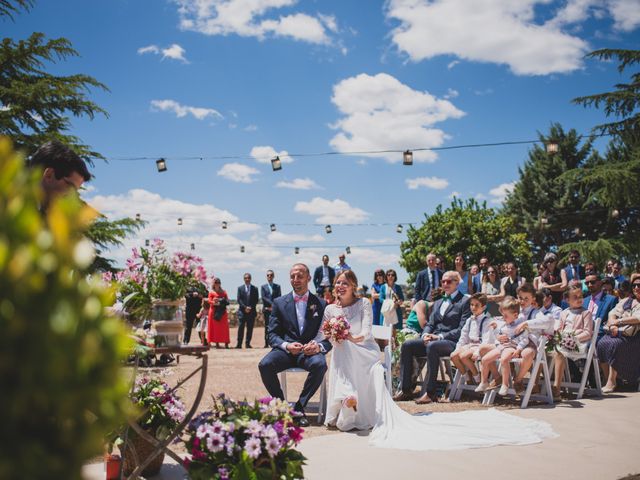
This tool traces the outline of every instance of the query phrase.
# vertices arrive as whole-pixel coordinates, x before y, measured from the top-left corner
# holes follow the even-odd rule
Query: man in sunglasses
[[[595,270],[586,271],[585,280],[585,284],[590,294],[584,298],[583,307],[590,311],[594,322],[597,318],[601,319],[600,329],[598,333],[598,340],[605,334],[604,327],[609,317],[609,313],[616,305],[618,301],[617,297],[605,293],[602,288],[602,280],[600,276]]]
[[[42,145],[30,158],[28,164],[30,168],[42,168],[41,186],[44,194],[40,211],[45,213],[53,199],[58,196],[67,194],[71,191],[79,191],[85,181],[90,180],[91,176],[83,159],[67,146],[57,141],[51,141]]]

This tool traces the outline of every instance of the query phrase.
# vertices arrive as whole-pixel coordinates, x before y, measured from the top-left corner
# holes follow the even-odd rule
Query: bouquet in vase
[[[263,479],[281,479],[286,480],[304,477],[302,468],[306,459],[295,447],[302,439],[303,429],[295,425],[293,421],[294,412],[286,402],[268,396],[250,403],[246,401],[236,402],[220,394],[214,401],[213,409],[202,413],[190,423],[186,432],[186,447],[190,456],[185,458],[184,466],[192,480]]]
[[[325,321],[322,326],[322,331],[325,337],[333,343],[340,343],[349,337],[350,329],[350,325],[345,316],[343,315],[339,315]]]

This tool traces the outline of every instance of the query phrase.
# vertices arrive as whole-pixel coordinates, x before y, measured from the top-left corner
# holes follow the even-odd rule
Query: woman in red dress
[[[208,319],[208,343],[216,343],[216,348],[220,348],[220,343],[225,343],[225,348],[229,348],[230,338],[229,324],[228,320],[227,307],[229,303],[227,293],[221,287],[221,282],[219,278],[214,278],[213,283],[213,290],[209,292],[208,297],[209,308]]]

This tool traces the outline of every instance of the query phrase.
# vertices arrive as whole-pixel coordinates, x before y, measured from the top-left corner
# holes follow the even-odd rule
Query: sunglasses
[[[632,286],[632,288],[640,288],[640,283],[634,283]]]
[[[454,280],[448,279],[444,279],[440,282],[443,284],[447,284],[454,283]]]
[[[385,275],[384,272],[378,272],[377,271],[376,276],[383,276]]]
[[[589,285],[595,285],[597,282],[597,280],[589,280],[584,282],[586,283],[584,284]]]
[[[391,273],[385,275],[388,277],[395,277],[395,275]]]
[[[487,274],[496,274],[496,271],[487,271]]]

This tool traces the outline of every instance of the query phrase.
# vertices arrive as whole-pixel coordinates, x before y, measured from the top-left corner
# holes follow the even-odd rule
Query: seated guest
[[[411,310],[406,322],[406,328],[410,329],[417,333],[422,332],[427,323],[428,317],[428,311],[430,306],[429,302],[423,301],[425,300],[421,300],[414,304]]]
[[[603,371],[608,380],[602,390],[605,393],[610,393],[615,390],[618,377],[629,382],[636,382],[640,376],[640,333],[630,336],[624,335],[621,329],[629,325],[640,325],[640,274],[636,273],[631,276],[632,296],[627,299],[619,301],[615,308],[611,312],[607,323],[608,333],[597,343],[597,350]]]
[[[436,392],[436,382],[439,365],[440,357],[449,356],[453,351],[460,336],[460,332],[470,314],[469,299],[458,291],[459,275],[454,271],[449,271],[443,274],[442,284],[445,295],[434,303],[431,314],[420,338],[406,341],[401,347],[401,391],[393,398],[398,401],[412,399],[414,386],[411,381],[414,367],[414,358],[427,356],[428,374],[425,378],[420,397],[415,401],[420,404],[437,401]]]
[[[559,306],[553,303],[553,299],[552,292],[547,288],[543,288],[538,291],[542,294],[542,305],[540,309],[542,314],[551,316],[554,322],[559,319],[561,314],[562,310]]]
[[[538,264],[534,264],[534,267],[537,273],[532,282],[535,289],[538,290],[541,288],[540,285],[542,277],[542,273],[544,272],[544,267],[542,263]]]
[[[631,285],[631,283],[627,280],[623,280],[618,286],[617,291],[617,295],[620,301],[624,299],[628,298],[632,296]]]
[[[619,290],[621,283],[628,279],[622,274],[622,266],[621,261],[615,260],[612,265],[611,276],[615,282],[615,288]]]
[[[565,366],[565,359],[576,359],[580,357],[585,353],[593,333],[593,322],[591,312],[584,308],[582,290],[580,285],[572,285],[569,289],[568,300],[569,304],[569,308],[563,311],[558,322],[556,322],[555,329],[563,337],[570,335],[574,336],[577,343],[578,350],[570,350],[561,345],[556,345],[554,356],[555,373],[554,382],[552,389],[554,400],[560,399],[560,387],[564,376]]]
[[[605,293],[602,288],[602,281],[599,274],[594,271],[586,271],[585,284],[588,289],[589,295],[585,297],[583,305],[591,314],[594,322],[599,318],[601,322],[598,334],[598,342],[605,334],[604,328],[611,312],[618,302],[617,297]]]
[[[485,344],[494,343],[493,330],[490,326],[491,322],[491,317],[484,313],[487,301],[486,295],[480,293],[471,295],[469,300],[471,315],[466,321],[461,331],[461,334],[454,351],[451,355],[451,360],[459,371],[464,375],[468,372],[478,384],[480,380],[479,374],[475,363],[479,358],[479,349],[481,344]]]
[[[329,305],[334,303],[334,296],[332,291],[330,287],[325,287],[323,293],[323,298],[326,303],[326,305]]]
[[[516,298],[517,296],[517,289],[527,281],[524,277],[519,276],[517,267],[514,262],[509,262],[505,264],[506,275],[501,281],[501,290],[500,294],[503,298],[509,296]]]
[[[488,345],[487,348],[481,347],[480,352],[482,359],[481,366],[482,370],[481,377],[481,382],[475,390],[477,392],[483,392],[489,389],[497,388],[499,382],[501,385],[498,394],[504,397],[508,392],[511,371],[510,366],[511,359],[520,357],[521,353],[529,343],[529,336],[525,333],[516,334],[516,329],[521,322],[519,318],[520,310],[520,305],[515,298],[508,296],[499,304],[503,322],[500,326],[497,322],[492,322],[492,326],[496,327],[495,336],[497,342],[493,345]],[[490,372],[494,379],[490,385],[488,382],[488,376]],[[500,364],[500,372],[499,374],[496,363],[498,360]]]
[[[602,280],[602,290],[604,294],[617,296],[616,295],[615,288],[615,282],[609,277],[604,276],[606,277]]]

